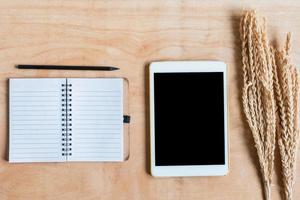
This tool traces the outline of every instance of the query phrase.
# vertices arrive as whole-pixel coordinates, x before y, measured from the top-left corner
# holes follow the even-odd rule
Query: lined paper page
[[[62,156],[62,134],[61,130],[62,118],[61,94],[62,84],[65,84],[66,79],[50,79],[46,78],[40,79],[21,79],[18,78],[9,80],[9,144],[9,162],[61,162],[66,161],[66,156]]]
[[[123,161],[123,79],[119,78],[97,78],[95,79],[68,79],[68,84],[72,84],[72,147],[71,156],[68,156],[68,161]]]

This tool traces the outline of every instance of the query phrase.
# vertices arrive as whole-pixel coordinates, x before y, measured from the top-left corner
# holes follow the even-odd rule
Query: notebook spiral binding
[[[65,83],[67,84],[62,84],[62,156],[72,156],[72,84],[71,84]]]

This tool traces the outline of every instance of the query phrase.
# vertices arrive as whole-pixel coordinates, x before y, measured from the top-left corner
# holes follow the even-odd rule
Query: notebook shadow
[[[4,111],[6,114],[6,131],[5,135],[6,133],[5,149],[3,153],[2,158],[3,160],[8,161],[9,159],[9,80],[6,80],[5,84],[6,84],[5,86],[6,90],[6,94],[5,111]]]

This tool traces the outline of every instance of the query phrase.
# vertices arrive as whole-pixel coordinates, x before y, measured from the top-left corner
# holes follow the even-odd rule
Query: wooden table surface
[[[257,159],[251,135],[246,126],[241,112],[240,93],[241,62],[240,58],[239,21],[243,9],[256,9],[268,19],[269,34],[272,40],[283,41],[287,31],[293,32],[293,61],[300,67],[300,1],[287,0],[265,1],[233,1],[229,0],[203,1],[159,1],[155,0],[149,1],[94,1],[90,0],[54,1],[29,0],[23,1],[1,0],[0,5],[0,123],[0,200],[16,199],[25,200],[41,199],[46,200],[107,200],[201,200],[253,200],[262,199],[261,181],[259,177]],[[130,110],[132,114],[130,158],[127,162],[114,164],[104,163],[89,163],[11,164],[7,162],[8,140],[7,119],[8,113],[7,104],[7,81],[9,77],[117,77],[119,76],[128,78],[130,82]],[[229,125],[230,155],[230,174],[224,177],[160,178],[154,178],[149,175],[149,137],[147,67],[150,61],[167,60],[202,60],[212,59],[221,60],[228,64],[229,72]],[[17,70],[13,66],[20,63],[31,64],[108,65],[119,66],[121,70],[114,72],[57,71]],[[273,200],[280,199],[281,187],[277,165],[272,188]],[[294,194],[295,200],[300,198],[300,154],[299,152],[297,175]]]

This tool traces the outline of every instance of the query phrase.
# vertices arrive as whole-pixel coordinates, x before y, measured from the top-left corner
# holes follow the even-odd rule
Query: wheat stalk
[[[290,39],[290,34],[288,34],[286,43],[285,48],[281,50],[276,52],[276,68],[274,71],[276,94],[278,107],[279,123],[280,125],[277,131],[278,143],[280,153],[282,169],[282,177],[284,186],[285,200],[292,200],[292,190],[295,179],[296,163],[296,159],[297,147],[299,139],[298,116],[298,98],[299,94],[298,73],[296,68],[291,64],[290,59],[290,48],[291,44]]]
[[[271,188],[272,174],[274,162],[275,137],[276,133],[276,119],[274,94],[273,85],[273,70],[274,58],[266,34],[264,22],[260,19],[256,17],[256,13],[253,11],[244,13],[246,14],[241,18],[240,30],[242,45],[243,82],[242,99],[243,107],[247,122],[251,130],[258,156],[264,189],[265,199],[268,200],[271,198]]]

